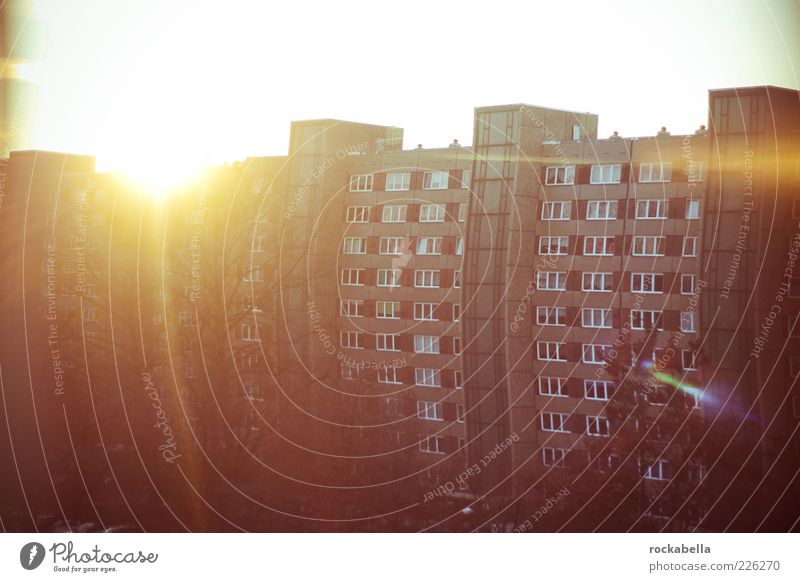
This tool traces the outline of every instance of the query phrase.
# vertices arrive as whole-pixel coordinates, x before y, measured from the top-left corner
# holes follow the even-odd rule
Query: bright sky
[[[155,182],[182,177],[205,162],[230,161],[252,155],[286,154],[290,120],[330,117],[405,127],[405,146],[441,147],[456,139],[470,144],[474,106],[521,102],[598,113],[601,135],[653,135],[662,124],[674,133],[690,132],[706,121],[707,88],[763,84],[800,88],[800,4],[797,0],[575,1],[366,1],[340,2],[300,0],[277,2],[230,0],[212,2],[165,0],[34,0],[37,12],[48,30],[45,57],[31,72],[39,84],[30,147],[97,155],[100,169],[119,169]]]

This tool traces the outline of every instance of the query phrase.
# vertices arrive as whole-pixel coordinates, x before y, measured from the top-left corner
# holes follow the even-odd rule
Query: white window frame
[[[583,252],[584,256],[614,256],[615,237],[611,236],[584,236],[584,247]]]
[[[441,278],[439,269],[416,269],[414,275],[414,286],[417,288],[439,288]]]
[[[681,359],[682,367],[684,371],[697,371],[697,353],[691,350],[681,350]],[[686,364],[688,359],[688,365]]]
[[[442,411],[443,407],[441,402],[417,401],[417,417],[423,420],[442,421],[444,420]]]
[[[581,312],[582,326],[583,328],[606,329],[612,328],[612,316],[610,308],[582,308]]]
[[[420,442],[419,447],[421,452],[436,454],[445,454],[445,453],[442,447],[443,441],[443,437],[435,435],[433,436],[425,436]]]
[[[613,273],[609,272],[582,272],[582,290],[585,292],[596,292],[609,293],[613,291]],[[595,283],[598,279],[604,283],[603,288],[594,288],[596,287]],[[610,283],[607,289],[605,283],[610,280]]]
[[[393,366],[388,366],[384,367],[378,367],[378,373],[377,380],[379,383],[396,385],[402,383],[397,377],[397,368]]]
[[[589,436],[593,436],[606,437],[610,436],[610,423],[607,418],[599,416],[589,416],[587,415],[585,420],[586,424],[586,434]]]
[[[590,177],[590,184],[618,184],[621,180],[621,164],[596,164],[591,166]]]
[[[399,334],[379,333],[376,336],[376,351],[387,351],[396,352],[401,351],[399,347]]]
[[[407,214],[407,205],[384,205],[382,209],[381,223],[405,223]]]
[[[364,300],[358,299],[340,299],[340,317],[357,318],[363,317],[362,309],[364,305]]]
[[[568,236],[564,235],[559,236],[541,236],[539,239],[538,255],[555,256],[562,256],[567,255],[568,247]]]
[[[343,268],[341,272],[341,277],[340,281],[342,286],[364,286],[364,277],[365,269],[361,268]]]
[[[423,179],[423,190],[443,190],[448,188],[449,176],[449,171],[432,171],[428,172],[424,172]]]
[[[417,255],[441,255],[442,247],[442,237],[426,237],[417,237]]]
[[[465,222],[467,214],[467,204],[465,203],[460,203],[459,205],[458,218],[458,222]]]
[[[548,447],[542,447],[542,463],[546,466],[565,468],[566,466],[566,456],[568,449]]]
[[[612,345],[604,344],[584,343],[586,344],[582,344],[582,362],[585,364],[590,364],[594,365],[603,364],[606,360],[606,355]]]
[[[696,333],[696,319],[694,311],[681,311],[680,316],[680,328],[681,332],[688,333]]]
[[[414,353],[423,354],[440,354],[440,339],[438,336],[422,335],[414,335]]]
[[[662,312],[657,310],[652,310],[632,309],[630,312],[630,321],[631,329],[636,330],[650,330],[663,331],[663,322]]]
[[[408,191],[410,188],[410,178],[411,174],[407,172],[403,173],[393,173],[386,173],[386,183],[385,190],[389,192],[402,191]]]
[[[404,243],[407,239],[404,237],[381,237],[379,245],[379,255],[385,255],[396,256],[404,254]]]
[[[415,368],[415,383],[417,386],[428,387],[432,387],[436,388],[441,387],[441,370],[430,368]]]
[[[464,244],[463,237],[456,237],[455,246],[455,255],[458,256],[462,256],[463,254],[464,248]]]
[[[377,269],[377,286],[380,287],[396,288],[401,287],[402,269]]]
[[[374,176],[373,174],[363,174],[359,175],[350,175],[350,192],[369,192],[373,190]]]
[[[636,200],[636,220],[665,220],[668,218],[669,200],[661,198],[663,199],[646,199]]]
[[[394,301],[376,300],[376,319],[400,319],[400,313],[401,307],[399,301]]]
[[[664,294],[664,273],[658,273],[650,272],[648,273],[631,273],[631,290],[634,293],[649,294]],[[657,290],[659,286],[661,289]],[[648,280],[650,284],[647,284]],[[660,282],[660,285],[656,284]]]
[[[682,257],[697,257],[698,236],[683,236],[682,253]]]
[[[566,378],[549,376],[540,376],[538,379],[538,394],[542,396],[555,397],[568,397],[566,390]]]
[[[656,162],[642,163],[639,168],[639,183],[666,183],[671,181],[672,166],[672,162],[663,162],[661,163]]]
[[[566,307],[560,306],[537,306],[536,310],[537,324],[541,326],[566,326]]]
[[[586,220],[616,220],[618,213],[618,200],[589,200],[587,206]]]
[[[696,274],[681,274],[681,286],[680,295],[693,295],[695,290],[696,282]],[[688,283],[688,291],[687,288],[687,281]]]
[[[649,236],[651,235],[641,236],[637,235],[633,237],[632,252],[632,256],[664,256],[665,252],[665,236]]]
[[[363,335],[361,332],[348,330],[342,330],[340,333],[340,347],[347,349],[364,349],[363,339]]]
[[[366,237],[345,237],[343,243],[343,253],[349,255],[362,255],[367,253],[367,242]]]
[[[550,166],[546,168],[545,177],[545,185],[573,185],[575,176],[575,165],[563,165],[561,166]]]
[[[546,411],[540,411],[540,429],[545,432],[565,433],[569,433],[565,426],[568,418],[568,413],[561,413]]]
[[[687,199],[686,203],[686,207],[685,218],[688,220],[696,220],[700,219],[700,200]]]
[[[671,478],[671,469],[669,461],[665,459],[659,459],[652,464],[648,465],[643,476],[645,479],[661,481],[669,481]]]
[[[546,221],[566,221],[571,219],[571,201],[543,201],[541,205],[541,220]]]
[[[567,273],[564,271],[537,271],[536,276],[537,290],[546,291],[562,291],[566,290],[566,285]]]
[[[440,223],[444,222],[446,213],[445,205],[441,204],[423,204],[420,206],[419,223]]]
[[[584,379],[584,395],[587,400],[604,401],[608,401],[614,388],[614,382],[610,381],[593,379]]]
[[[414,320],[419,321],[438,321],[435,315],[436,304],[432,303],[416,302],[414,305]]]
[[[346,223],[369,223],[370,206],[348,206],[346,213]]]
[[[537,359],[540,361],[567,362],[566,355],[562,354],[562,350],[566,350],[564,342],[550,341],[537,341]]]

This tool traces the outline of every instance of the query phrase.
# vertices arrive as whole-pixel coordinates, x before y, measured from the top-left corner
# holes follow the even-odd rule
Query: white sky
[[[601,134],[652,135],[663,125],[674,133],[692,131],[706,120],[707,89],[741,85],[773,84],[797,88],[800,51],[800,4],[797,0],[577,1],[484,1],[322,2],[303,0],[283,2],[132,0],[35,0],[37,12],[48,29],[46,54],[31,73],[39,85],[30,147],[97,155],[99,167],[155,176],[186,173],[206,161],[228,161],[252,155],[285,154],[290,120],[329,117],[405,127],[405,146],[443,147],[455,138],[470,144],[474,106],[521,102],[598,113]]]

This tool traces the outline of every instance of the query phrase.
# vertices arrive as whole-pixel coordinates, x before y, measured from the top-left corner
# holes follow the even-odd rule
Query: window
[[[566,388],[566,379],[559,377],[538,377],[538,390],[540,395],[555,397],[567,397]]]
[[[659,199],[657,200],[638,200],[636,204],[636,219],[666,219],[668,215],[668,200]]]
[[[663,330],[661,322],[661,312],[652,310],[631,310],[630,316],[631,318],[631,328],[635,330]]]
[[[427,420],[435,420],[440,421],[444,420],[442,413],[442,404],[438,402],[417,401],[417,414],[420,419]]]
[[[341,378],[345,380],[355,380],[358,374],[356,369],[350,366],[343,361],[340,365]]]
[[[587,328],[611,328],[612,326],[611,309],[593,308],[582,308],[582,327]]]
[[[572,140],[575,141],[580,141],[581,127],[580,125],[576,124],[574,124],[572,128]]]
[[[364,285],[364,269],[352,268],[344,268],[341,273],[341,284],[347,286],[360,286]]]
[[[464,249],[463,241],[463,237],[457,237],[456,240],[455,251],[455,255],[458,256],[462,256],[463,254],[463,247]]]
[[[266,249],[266,236],[262,235],[257,235],[253,237],[253,243],[251,247],[251,252],[264,252]]]
[[[612,292],[613,282],[612,273],[608,272],[584,272],[582,278],[582,290],[588,292]]]
[[[399,351],[399,345],[398,336],[394,334],[376,334],[376,349],[379,351]]]
[[[458,222],[465,222],[466,218],[467,210],[467,204],[465,203],[460,203],[459,206],[458,218]]]
[[[377,286],[382,287],[401,287],[401,269],[378,269],[377,274]]]
[[[586,434],[592,436],[601,436],[605,437],[609,436],[610,432],[609,420],[605,417],[593,416],[586,416]]]
[[[681,354],[682,358],[682,366],[684,371],[688,371],[697,370],[697,356],[696,352],[689,350],[682,350]]]
[[[696,333],[695,320],[695,311],[682,311],[680,319],[680,328],[682,332],[691,333]]]
[[[566,466],[566,457],[567,449],[547,447],[542,448],[543,464],[546,466],[560,467],[562,468]]]
[[[344,254],[366,254],[366,237],[346,237],[344,240]]]
[[[350,178],[350,192],[363,192],[372,191],[373,187],[373,174],[367,174],[365,175],[352,175]]]
[[[388,173],[386,176],[386,191],[405,191],[409,190],[410,184],[410,173]]]
[[[441,255],[442,237],[419,237],[417,240],[417,255]]]
[[[644,163],[640,165],[639,176],[639,182],[645,183],[664,182],[669,182],[671,178],[672,164],[670,163]]]
[[[454,376],[454,388],[459,389],[463,387],[463,375],[462,371],[458,370],[454,370],[453,372]]]
[[[406,212],[407,208],[406,205],[384,205],[382,211],[382,223],[402,223],[406,221]]]
[[[615,201],[588,201],[586,219],[589,220],[611,220],[617,218],[618,206],[618,202],[614,200]]]
[[[346,222],[351,223],[367,223],[369,220],[369,206],[348,206],[346,216]]]
[[[402,255],[406,246],[407,246],[406,239],[402,237],[380,237],[379,253],[382,255]]]
[[[420,451],[428,453],[444,454],[443,447],[443,437],[437,436],[425,436],[420,442]]]
[[[245,266],[243,269],[243,281],[248,282],[263,282],[263,272],[260,266],[255,266],[251,267]]]
[[[462,423],[465,421],[465,412],[464,405],[458,404],[456,406],[456,416],[457,422]],[[462,449],[464,444],[463,439],[458,439],[462,442],[459,442],[459,449]]]
[[[700,219],[700,200],[687,200],[686,209],[686,219]]]
[[[188,311],[180,311],[179,314],[179,319],[180,325],[185,326],[189,326],[193,325],[193,316],[192,312]]]
[[[452,339],[453,354],[457,355],[461,355],[462,349],[461,338],[456,336],[455,335]]]
[[[453,288],[461,288],[461,270],[454,270],[453,284]]]
[[[636,293],[648,293],[652,294],[663,293],[663,274],[653,273],[631,273],[631,290]]]
[[[694,294],[695,286],[695,275],[691,274],[681,274],[681,294],[686,295],[690,295]]]
[[[256,326],[250,322],[245,321],[241,323],[241,339],[245,341],[258,341],[258,335]]]
[[[614,252],[614,237],[585,236],[584,241],[584,255],[591,256],[613,256]]]
[[[593,400],[608,401],[611,393],[613,390],[614,386],[613,382],[597,380],[584,380],[584,390],[586,399]]]
[[[418,386],[437,387],[441,387],[440,378],[440,371],[435,369],[427,368],[415,368],[415,381]]]
[[[660,459],[653,464],[648,466],[644,474],[644,478],[647,479],[667,481],[671,478],[671,474],[670,465],[668,461],[664,459]]]
[[[539,254],[552,256],[565,255],[567,254],[568,246],[568,236],[541,236],[539,239]]]
[[[694,236],[685,236],[683,239],[683,246],[682,257],[697,257],[697,246],[698,238]]]
[[[340,345],[342,348],[357,349],[363,349],[363,338],[361,332],[353,331],[340,331]]]
[[[608,165],[592,165],[591,169],[590,180],[590,184],[613,184],[620,183],[621,177],[621,164],[610,164]]]
[[[439,338],[435,336],[421,335],[414,335],[414,349],[415,353],[434,354],[440,354],[439,342]]]
[[[460,305],[459,303],[454,303],[453,306],[452,321],[456,322],[460,321],[460,316],[461,312]]]
[[[661,236],[634,236],[633,240],[632,251],[633,256],[664,256],[665,237]]]
[[[440,281],[440,270],[415,270],[415,287],[422,288],[438,288]]]
[[[395,384],[401,384],[398,378],[397,369],[396,367],[379,367],[378,372],[378,383]]]
[[[537,358],[542,361],[567,361],[565,355],[565,348],[564,343],[543,341],[539,341],[537,344]]]
[[[548,290],[563,291],[566,287],[566,272],[545,272],[539,271],[537,274],[537,290]]]
[[[340,316],[354,318],[363,316],[363,310],[364,300],[342,299],[340,302]]]
[[[537,306],[537,325],[550,326],[566,326],[566,307],[555,307]]]
[[[588,364],[601,364],[605,361],[606,353],[610,347],[609,345],[601,344],[583,344],[583,355],[582,362]]]
[[[545,185],[571,185],[574,183],[575,169],[575,165],[567,165],[569,166],[548,167],[546,170],[546,174]]]
[[[153,312],[153,323],[157,325],[161,324],[164,320],[164,316],[163,312]]]
[[[445,214],[445,206],[440,204],[422,204],[420,207],[420,215],[419,222],[423,223],[440,222],[444,222]]]
[[[543,202],[541,209],[541,219],[553,221],[560,220],[569,220],[571,216],[571,201],[560,201],[558,202]]]
[[[569,432],[566,428],[567,413],[540,412],[540,426],[542,431],[551,432],[562,432],[564,433]]]
[[[414,319],[424,321],[437,321],[435,314],[435,304],[431,303],[414,303]]]
[[[471,185],[471,169],[465,169],[462,174],[461,187],[463,189],[469,189]]]
[[[380,319],[399,319],[400,315],[400,301],[376,301],[376,317]]]
[[[424,172],[423,189],[426,190],[436,190],[447,189],[448,185],[449,171],[438,171],[434,172]]]

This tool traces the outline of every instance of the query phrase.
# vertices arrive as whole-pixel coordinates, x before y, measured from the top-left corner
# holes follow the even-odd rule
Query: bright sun
[[[182,187],[189,184],[198,177],[205,165],[204,163],[188,155],[182,156],[178,155],[162,156],[145,158],[132,154],[132,161],[130,158],[120,167],[115,170],[129,183],[145,196],[157,201],[163,201]]]

